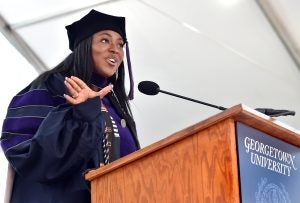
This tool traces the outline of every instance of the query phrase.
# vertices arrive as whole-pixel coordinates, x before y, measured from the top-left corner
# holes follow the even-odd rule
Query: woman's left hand
[[[112,88],[112,85],[109,85],[105,87],[101,90],[97,92],[92,90],[92,89],[85,84],[82,80],[74,76],[69,77],[71,78],[66,77],[65,80],[65,84],[71,96],[64,94],[65,99],[72,104],[78,104],[83,102],[90,98],[93,98],[97,96],[100,96],[100,98],[103,98],[106,94],[110,92]]]

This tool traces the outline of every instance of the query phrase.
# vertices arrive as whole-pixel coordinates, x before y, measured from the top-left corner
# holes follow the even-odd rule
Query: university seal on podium
[[[262,178],[260,183],[258,183],[258,191],[255,193],[256,203],[291,203],[288,192],[286,190],[284,185],[280,183],[280,186],[277,185],[273,183],[268,183],[268,182],[267,178]]]

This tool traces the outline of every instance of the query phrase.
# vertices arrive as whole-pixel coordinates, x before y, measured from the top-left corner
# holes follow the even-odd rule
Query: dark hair
[[[78,77],[82,80],[89,86],[91,87],[91,80],[93,71],[92,48],[91,50],[92,42],[92,36],[79,43],[72,53],[68,55],[65,59],[52,69],[45,72],[38,76],[33,82],[43,82],[47,80],[51,75],[56,73],[60,73],[64,76],[74,76]],[[125,76],[124,63],[122,62],[118,69],[117,73],[116,73],[107,80],[114,85],[114,91],[117,98],[119,104],[123,111],[132,118],[132,113],[129,105],[128,98],[125,89]]]
[[[92,74],[92,66],[93,64],[91,56],[91,48],[92,38],[90,37],[81,42],[72,53],[68,55],[65,59],[52,69],[45,72],[40,75],[33,81],[38,82],[46,81],[52,74],[59,73],[63,74],[65,76],[73,76],[71,75],[78,77],[82,80],[87,84],[90,85],[90,81]]]

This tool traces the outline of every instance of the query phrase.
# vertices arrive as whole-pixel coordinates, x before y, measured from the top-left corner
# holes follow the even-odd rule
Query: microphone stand
[[[149,81],[143,81],[139,83],[138,89],[143,93],[149,95],[155,95],[159,92],[173,96],[183,99],[187,100],[201,104],[215,108],[216,108],[223,111],[228,109],[222,106],[219,106],[208,103],[194,99],[190,98],[180,95],[166,91],[160,89],[159,84],[158,86],[155,82]],[[276,110],[269,108],[256,108],[255,110],[259,112],[269,116],[272,117],[284,116],[289,115],[295,115],[295,113],[294,111],[284,110]]]
[[[271,117],[285,116],[291,115],[294,116],[295,114],[295,112],[293,111],[287,111],[285,112],[284,112],[272,115],[268,115]]]
[[[173,96],[177,97],[191,101],[205,105],[215,108],[219,109],[220,110],[226,110],[227,108],[220,106],[218,106],[204,102],[200,101],[190,98],[176,94],[162,90],[157,90],[160,92]]]

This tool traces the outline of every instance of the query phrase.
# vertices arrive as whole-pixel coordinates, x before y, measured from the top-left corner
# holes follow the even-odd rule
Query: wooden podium
[[[91,184],[92,203],[100,203],[104,202],[117,203],[184,203],[225,203],[223,202],[233,203],[241,201],[236,132],[236,121],[244,124],[292,145],[299,149],[300,145],[300,135],[294,130],[286,126],[271,118],[251,109],[244,105],[240,104],[224,111],[196,124],[169,136],[164,139],[142,149],[101,168],[88,172],[85,177]]]

